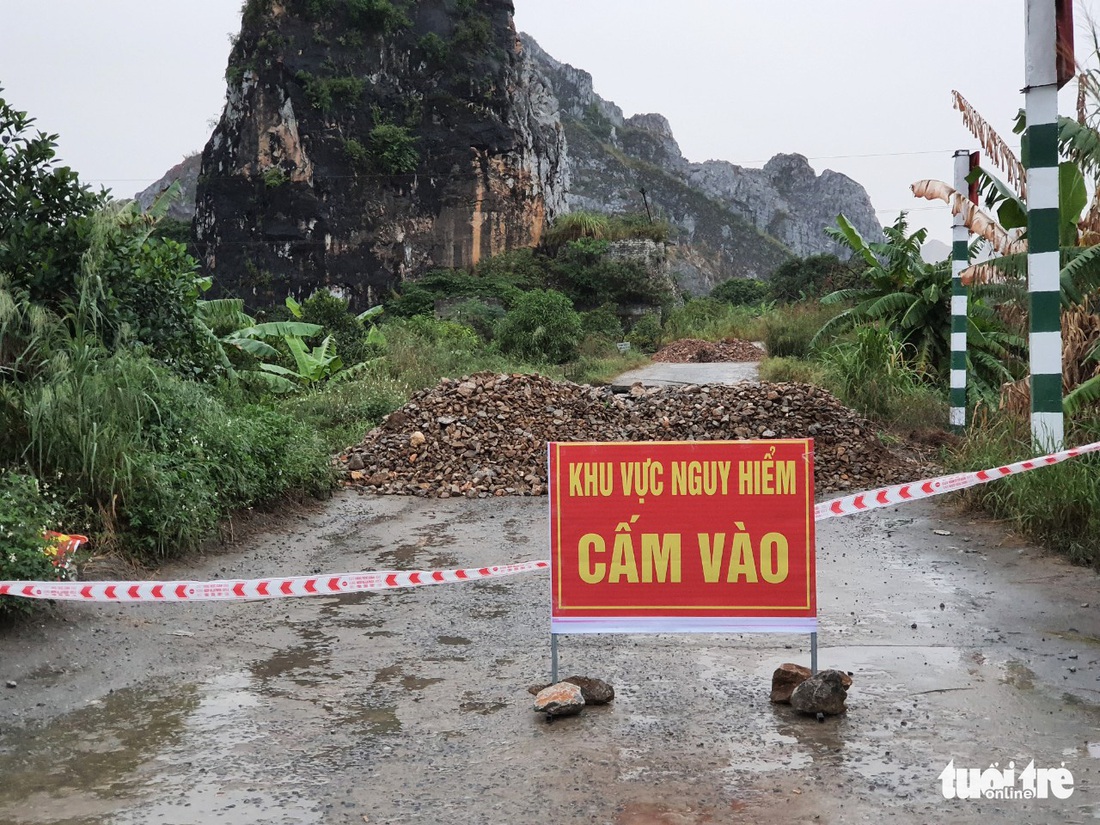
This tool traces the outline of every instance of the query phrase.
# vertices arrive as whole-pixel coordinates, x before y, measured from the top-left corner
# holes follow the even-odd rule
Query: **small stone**
[[[13,680],[8,680],[6,683],[6,687],[10,689],[13,689],[18,687],[17,682]]]
[[[534,711],[546,714],[549,719],[580,714],[585,704],[584,696],[579,686],[565,682],[560,682],[544,689],[536,695],[533,707]]]
[[[416,431],[410,436],[409,443],[411,447],[416,448],[422,446],[426,441],[426,437],[422,432]]]
[[[579,676],[571,676],[563,680],[580,688],[586,705],[603,705],[612,701],[615,697],[615,692],[613,686],[602,680],[595,678]]]
[[[359,453],[352,453],[347,462],[347,469],[350,471],[362,471],[365,467],[362,455]]]
[[[575,676],[570,676],[562,682],[575,685],[580,688],[587,705],[600,705],[607,704],[615,698],[615,694],[613,686],[602,680],[589,677]],[[528,693],[536,695],[551,686],[547,683],[536,683],[527,688]]]
[[[812,673],[810,669],[793,663],[786,663],[779,666],[773,674],[770,701],[774,703],[789,703],[791,695],[798,686],[811,677]]]
[[[938,536],[950,536],[953,534],[949,531],[940,529],[935,529],[937,530],[933,530],[933,533]]]
[[[835,670],[826,670],[812,676],[796,687],[790,698],[791,706],[802,713],[811,714],[839,715],[846,711],[846,701],[848,688],[851,684],[851,678],[845,673]]]

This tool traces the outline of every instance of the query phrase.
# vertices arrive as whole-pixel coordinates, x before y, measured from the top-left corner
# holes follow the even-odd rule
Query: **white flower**
[[[9,562],[13,564],[16,563],[17,559],[16,554],[10,552],[9,557]]]

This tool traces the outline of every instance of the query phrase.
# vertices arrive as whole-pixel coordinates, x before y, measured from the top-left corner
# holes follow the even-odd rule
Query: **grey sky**
[[[714,158],[756,167],[778,152],[801,152],[818,171],[828,167],[849,175],[867,188],[884,224],[906,208],[914,225],[929,225],[931,237],[949,240],[949,214],[909,195],[908,184],[922,177],[950,178],[950,154],[957,148],[976,148],[951,105],[950,89],[959,89],[1012,144],[1011,119],[1022,103],[1024,0],[692,0],[515,0],[517,27],[530,33],[555,57],[593,73],[597,93],[618,103],[626,113],[659,112],[667,116],[686,156],[694,162]],[[201,149],[221,108],[230,34],[239,30],[240,0],[102,0],[92,3],[69,0],[3,0],[0,33],[0,83],[9,102],[37,117],[39,129],[60,134],[61,157],[87,180],[128,196],[150,183],[189,152]],[[1077,0],[1078,59],[1088,56],[1087,13],[1100,9],[1100,0]],[[1075,95],[1067,88],[1061,111],[1071,113]]]

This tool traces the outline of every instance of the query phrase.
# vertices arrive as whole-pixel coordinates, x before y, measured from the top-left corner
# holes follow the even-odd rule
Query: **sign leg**
[[[558,680],[558,672],[559,668],[558,655],[558,635],[553,633],[551,635],[551,651],[552,659],[551,680],[551,684],[557,684]]]
[[[817,632],[810,633],[811,647],[811,668],[812,674],[816,675],[818,672],[818,636]]]

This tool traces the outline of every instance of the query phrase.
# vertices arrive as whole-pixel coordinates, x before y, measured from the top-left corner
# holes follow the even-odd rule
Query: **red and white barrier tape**
[[[239,580],[152,582],[48,582],[0,581],[0,595],[51,600],[129,603],[138,602],[184,602],[268,599],[339,594],[481,580],[549,569],[549,561],[540,561],[459,570],[364,572],[325,576]],[[815,522],[931,497],[987,483],[1008,476],[1056,464],[1089,453],[1100,452],[1100,442],[988,470],[955,474],[902,485],[895,485],[822,502],[815,506]]]
[[[272,599],[279,598],[330,595],[472,581],[516,575],[550,567],[547,561],[536,561],[474,569],[423,571],[392,571],[349,573],[340,575],[239,580],[153,582],[149,581],[105,582],[32,582],[0,581],[0,594],[35,599],[100,602],[183,602]]]
[[[885,487],[819,503],[815,507],[815,521],[862,512],[931,497],[984,484],[1007,476],[1061,463],[1069,459],[1089,453],[1100,452],[1100,442],[996,468],[975,472],[966,472],[900,485]]]

